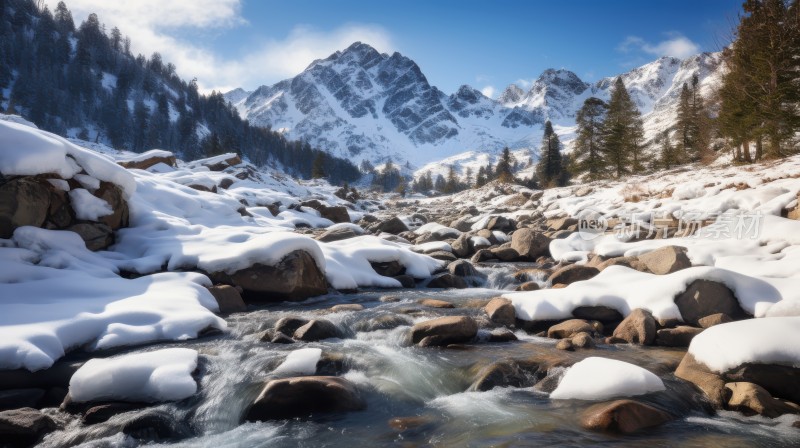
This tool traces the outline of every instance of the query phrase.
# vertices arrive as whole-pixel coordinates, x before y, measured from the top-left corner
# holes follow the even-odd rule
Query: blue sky
[[[449,94],[465,83],[495,95],[514,81],[523,87],[547,68],[570,68],[587,82],[617,74],[663,55],[684,56],[700,51],[716,51],[728,43],[742,0],[662,1],[564,1],[388,0],[371,2],[347,0],[135,0],[110,2],[103,0],[66,0],[78,21],[94,10],[108,27],[117,26],[132,38],[135,51],[150,55],[155,50],[177,65],[179,74],[188,78],[197,77],[202,88],[225,90],[240,86],[250,89],[296,75],[315,58],[324,57],[358,39],[386,52],[399,51],[417,62],[432,84]]]

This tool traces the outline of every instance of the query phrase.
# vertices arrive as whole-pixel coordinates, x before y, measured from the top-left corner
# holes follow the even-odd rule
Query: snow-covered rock
[[[170,348],[143,353],[129,354],[106,359],[98,358],[89,360],[75,372],[70,380],[69,393],[71,400],[78,403],[96,401],[160,402],[181,400],[194,394],[197,390],[197,384],[192,374],[197,367],[198,354],[195,350],[183,348]]]
[[[616,397],[631,396],[666,390],[663,382],[659,377],[647,370],[632,364],[621,361],[598,357],[589,357],[575,364],[567,370],[559,385],[549,396],[553,399],[574,399],[598,401]]]

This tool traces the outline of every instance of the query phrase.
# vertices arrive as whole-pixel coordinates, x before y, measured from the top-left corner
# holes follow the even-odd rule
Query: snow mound
[[[71,178],[82,171],[94,178],[116,184],[122,188],[127,198],[136,190],[135,180],[129,172],[104,156],[78,146],[57,135],[11,121],[0,120],[0,139],[3,143],[4,150],[0,152],[0,171],[5,175],[35,175],[47,173],[54,173],[65,179]]]
[[[800,368],[800,315],[790,317],[775,317],[746,320],[717,325],[707,329],[695,337],[690,344],[689,351],[697,360],[708,366],[711,370],[722,373],[746,363],[776,364],[796,367]]]
[[[114,262],[86,249],[82,239],[73,232],[48,230],[31,227],[21,227],[15,231],[10,247],[0,248],[0,369],[25,369],[33,371],[48,368],[68,350],[82,346],[91,350],[141,344],[164,340],[183,340],[196,337],[207,328],[225,329],[226,323],[212,312],[218,309],[216,301],[204,286],[211,284],[205,276],[194,273],[161,273],[129,280],[119,277]]]
[[[70,199],[72,206],[77,218],[83,220],[96,221],[101,217],[109,215],[113,213],[112,207],[104,200],[93,195],[87,190],[82,188],[74,189],[69,192]]]
[[[191,373],[197,369],[198,354],[195,350],[183,348],[169,348],[145,353],[129,354],[107,359],[91,359],[75,372],[70,381],[69,392],[73,401],[78,402],[101,401],[157,402],[182,400],[197,392],[197,384]]]
[[[555,399],[574,399],[596,401],[625,396],[632,396],[665,390],[665,386],[660,378],[651,372],[635,365],[621,361],[598,357],[589,357],[575,364],[569,368],[556,389],[551,393],[550,398]]]
[[[287,357],[282,364],[277,367],[272,373],[275,374],[288,374],[313,375],[316,371],[316,367],[323,351],[319,348],[304,348],[298,350],[292,351]]]

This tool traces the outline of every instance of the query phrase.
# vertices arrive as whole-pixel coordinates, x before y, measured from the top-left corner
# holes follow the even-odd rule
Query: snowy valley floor
[[[590,445],[793,446],[800,442],[800,252],[800,157],[750,166],[686,167],[653,175],[539,191],[495,183],[447,197],[376,197],[347,202],[325,183],[300,183],[272,169],[259,169],[231,154],[186,163],[158,149],[139,155],[54,136],[11,116],[0,120],[0,435],[10,445],[136,446],[159,443],[181,446],[350,446],[357,441],[371,445]]]

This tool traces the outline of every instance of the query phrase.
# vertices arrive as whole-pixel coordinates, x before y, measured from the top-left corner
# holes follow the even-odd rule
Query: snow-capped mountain
[[[533,111],[506,107],[468,86],[463,86],[455,93],[448,96],[430,84],[416,63],[399,53],[381,54],[369,45],[358,42],[326,59],[314,61],[302,74],[270,86],[263,86],[246,96],[240,88],[226,94],[226,98],[236,105],[241,114],[255,124],[283,131],[291,138],[303,139],[315,146],[342,157],[379,163],[390,157],[395,160],[421,163],[442,158],[469,149],[495,150],[507,145],[514,147],[527,147],[538,137],[535,125],[541,124],[541,116]]]
[[[367,159],[378,165],[390,158],[420,166],[469,152],[496,154],[504,145],[516,150],[529,149],[535,159],[544,121],[551,120],[569,152],[574,132],[574,116],[585,100],[592,96],[608,101],[615,76],[592,83],[585,82],[569,70],[546,69],[527,91],[513,83],[494,101],[466,84],[449,96],[429,84],[419,66],[412,60],[400,54],[381,54],[369,45],[357,42],[345,50],[313,63],[298,76],[249,92],[237,89],[225,94],[243,116],[255,124],[285,132],[291,139],[302,139],[335,155],[357,161]],[[704,53],[683,60],[664,57],[620,75],[643,115],[647,139],[651,139],[672,124],[681,87],[697,74],[701,83],[701,92],[708,96],[721,79],[721,61],[719,53]]]

